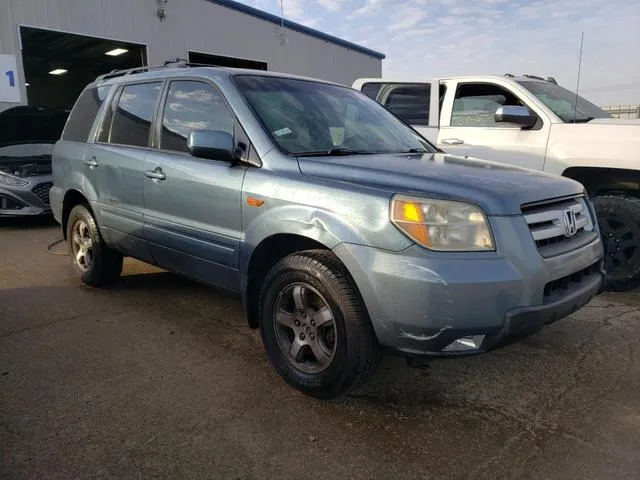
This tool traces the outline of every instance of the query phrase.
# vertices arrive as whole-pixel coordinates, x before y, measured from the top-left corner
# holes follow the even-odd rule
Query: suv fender
[[[310,249],[321,249],[332,250],[342,243],[372,246],[368,238],[345,221],[329,212],[302,205],[286,205],[269,210],[253,218],[245,230],[244,240],[240,250],[241,293],[246,314],[251,328],[258,328],[256,314],[253,310],[261,280],[275,263],[289,254]],[[401,236],[401,241],[394,244],[392,249],[400,251],[412,243]],[[384,244],[383,248],[390,247]]]

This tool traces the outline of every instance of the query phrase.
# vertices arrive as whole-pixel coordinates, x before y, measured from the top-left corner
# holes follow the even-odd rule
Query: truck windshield
[[[596,118],[612,118],[612,116],[592,103],[583,98],[578,96],[576,105],[576,94],[558,85],[549,82],[535,81],[518,81],[518,83],[531,92],[566,123],[574,123],[587,122]]]
[[[403,153],[436,152],[435,148],[375,101],[350,88],[313,81],[254,75],[236,75],[233,80],[269,134],[282,150],[293,156],[313,155],[318,156],[349,155],[383,153]]]

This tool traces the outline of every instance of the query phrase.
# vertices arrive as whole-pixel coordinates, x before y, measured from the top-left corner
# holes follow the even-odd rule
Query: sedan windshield
[[[527,89],[548,107],[566,123],[575,123],[586,122],[596,118],[611,118],[611,115],[585,99],[578,95],[576,103],[576,94],[554,83],[538,81],[518,81],[518,83]]]
[[[312,155],[348,155],[382,153],[401,153],[436,152],[435,148],[375,101],[356,91],[345,87],[304,80],[263,76],[238,75],[234,78],[239,89],[271,136],[281,149],[293,156]]]

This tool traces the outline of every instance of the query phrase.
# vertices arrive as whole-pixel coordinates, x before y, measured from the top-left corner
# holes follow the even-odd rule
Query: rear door
[[[438,146],[447,152],[459,155],[467,155],[517,166],[539,170],[543,169],[547,143],[550,131],[550,122],[546,115],[522,99],[515,90],[508,85],[500,85],[496,83],[476,81],[472,82],[447,81],[447,92],[442,110],[440,128],[438,134]],[[538,123],[533,128],[525,129],[519,125],[495,121],[496,109],[503,105],[515,105],[527,107],[539,117]]]
[[[187,137],[192,130],[218,130],[235,134],[236,144],[241,133],[236,126],[236,120],[221,93],[214,85],[205,80],[180,78],[168,82],[160,109],[154,144],[158,148],[148,154],[144,163],[143,185],[145,208],[145,234],[157,264],[163,267],[209,284],[235,291],[239,290],[239,248],[241,233],[241,193],[246,167],[242,165],[233,165],[228,162],[197,158],[190,155],[187,148]]]
[[[145,261],[151,261],[150,253],[144,238],[143,210],[144,206],[142,187],[144,161],[150,147],[151,126],[158,104],[163,81],[151,81],[121,85],[117,90],[106,110],[96,134],[95,142],[89,145],[84,155],[86,185],[84,189],[91,197],[102,235],[108,243],[123,252]]]

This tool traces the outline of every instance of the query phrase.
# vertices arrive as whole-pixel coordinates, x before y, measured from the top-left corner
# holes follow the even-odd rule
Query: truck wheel
[[[263,284],[260,299],[260,325],[263,342],[271,363],[288,384],[308,395],[323,399],[331,399],[344,394],[364,381],[376,370],[381,357],[381,351],[367,313],[356,287],[344,266],[330,251],[311,250],[286,256],[270,270]]]
[[[593,200],[603,240],[606,258],[605,263],[606,276],[605,281],[605,289],[612,291],[626,291],[640,285],[640,198],[626,196],[605,195],[596,196]]]
[[[123,262],[123,257],[106,246],[100,234],[95,220],[91,212],[83,205],[77,205],[71,210],[67,224],[67,237],[68,247],[75,269],[80,273],[83,283],[95,287],[103,286],[115,282],[121,274]]]

